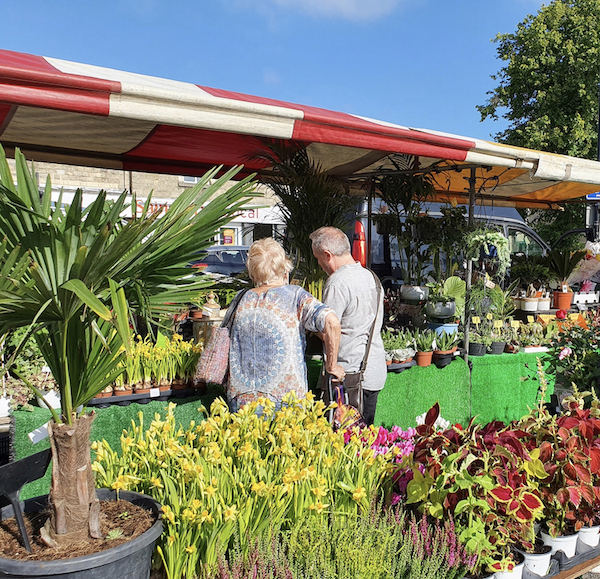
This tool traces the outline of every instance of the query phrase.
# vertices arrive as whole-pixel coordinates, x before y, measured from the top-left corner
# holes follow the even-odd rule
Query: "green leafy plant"
[[[488,228],[479,228],[468,233],[465,242],[465,254],[467,259],[474,261],[488,260],[497,263],[497,275],[501,277],[506,272],[510,265],[511,261],[508,241],[502,233]],[[492,248],[495,248],[495,256]]]
[[[19,149],[15,151],[17,186],[13,181],[4,153],[0,147],[0,237],[3,241],[0,265],[0,336],[20,327],[28,328],[22,344],[33,334],[58,386],[61,399],[60,411],[53,410],[49,430],[53,459],[53,478],[49,496],[50,516],[44,528],[44,539],[50,546],[70,536],[99,535],[98,509],[90,458],[90,432],[94,415],[86,412],[85,406],[89,400],[113,382],[123,371],[122,363],[130,346],[130,310],[149,322],[159,321],[162,315],[178,312],[181,304],[190,301],[206,283],[202,276],[191,275],[189,265],[195,258],[198,250],[210,245],[219,228],[229,222],[245,202],[253,188],[250,179],[244,179],[225,192],[220,191],[238,173],[236,168],[217,178],[218,168],[209,171],[196,186],[183,192],[164,214],[151,213],[149,196],[139,217],[125,218],[129,198],[125,192],[114,202],[108,203],[102,191],[88,208],[83,208],[81,190],[77,191],[71,204],[63,208],[61,199],[53,204],[49,179],[41,196],[34,176]]]
[[[554,279],[559,285],[559,290],[568,283],[567,281],[569,277],[574,271],[580,262],[584,257],[586,253],[585,251],[576,251],[572,252],[568,250],[559,250],[555,249],[548,253],[546,260],[546,264],[552,274]]]
[[[458,336],[454,333],[448,333],[443,331],[435,336],[435,351],[445,352],[450,351],[456,347],[458,342]]]
[[[433,350],[433,345],[436,337],[436,333],[431,330],[425,329],[417,332],[415,336],[415,340],[416,346],[418,351],[423,352],[428,352]]]

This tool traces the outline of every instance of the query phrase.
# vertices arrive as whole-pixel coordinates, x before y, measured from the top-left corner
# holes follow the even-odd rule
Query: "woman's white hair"
[[[247,264],[248,272],[251,279],[256,285],[260,285],[280,279],[292,270],[292,263],[286,256],[282,246],[273,239],[269,237],[254,242],[249,249]]]

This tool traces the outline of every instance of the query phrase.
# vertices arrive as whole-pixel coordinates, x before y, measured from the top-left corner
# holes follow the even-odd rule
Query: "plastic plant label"
[[[518,329],[520,326],[520,321],[518,320],[511,320],[510,325],[513,329],[514,328]]]
[[[487,319],[491,321],[492,319],[493,321],[493,315],[492,313],[488,313],[486,316]]]
[[[502,328],[503,324],[502,320],[494,320],[493,327],[497,329]]]
[[[486,279],[485,283],[485,287],[490,289],[494,289],[494,288],[496,284],[492,281],[490,279]]]
[[[530,315],[528,315],[527,318],[528,323],[530,323],[531,324],[535,322],[535,320],[534,316]]]
[[[472,319],[472,323],[476,324],[477,326],[480,322],[480,320],[479,316],[473,316]]]
[[[43,440],[48,437],[48,423],[47,423],[29,433],[28,436],[30,440],[34,445]]]

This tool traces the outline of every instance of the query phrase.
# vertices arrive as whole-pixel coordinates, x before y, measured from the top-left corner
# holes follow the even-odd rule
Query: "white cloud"
[[[373,21],[389,14],[404,0],[264,0],[260,1],[254,0],[234,0],[234,4],[240,5],[250,6],[264,13],[268,12],[268,5],[295,11],[304,12],[317,17],[332,17],[355,21]]]
[[[294,8],[300,9],[314,15],[335,16],[354,21],[375,20],[392,12],[401,0],[271,0],[276,4],[283,7]]]
[[[264,84],[273,85],[277,85],[281,83],[281,79],[278,73],[272,69],[263,69],[263,80]]]

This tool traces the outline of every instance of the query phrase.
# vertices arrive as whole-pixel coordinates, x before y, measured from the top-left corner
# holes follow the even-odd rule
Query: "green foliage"
[[[586,253],[585,251],[578,251],[572,252],[568,250],[559,250],[555,249],[550,252],[546,259],[546,265],[554,276],[554,280],[560,284],[558,285],[566,284],[568,279]]]
[[[166,418],[157,417],[147,429],[141,420],[122,435],[120,453],[104,442],[93,445],[98,457],[92,466],[99,486],[136,491],[151,495],[163,505],[164,532],[159,544],[159,552],[170,578],[194,577],[202,563],[215,563],[219,552],[227,549],[237,533],[244,556],[249,552],[250,541],[272,528],[288,529],[290,525],[306,516],[354,515],[368,512],[371,500],[381,500],[391,490],[395,453],[377,454],[370,448],[379,434],[377,429],[357,431],[346,444],[343,430],[334,433],[324,415],[326,406],[309,393],[305,399],[298,400],[293,392],[284,397],[281,411],[275,412],[274,403],[267,399],[258,399],[232,414],[221,399],[214,401],[207,419],[185,430],[175,423],[174,404],[169,405]]]
[[[426,329],[424,330],[418,330],[415,335],[415,341],[418,351],[423,352],[427,352],[432,350],[436,335],[434,331]]]
[[[299,273],[309,283],[325,277],[312,252],[312,243],[308,236],[321,226],[331,226],[346,230],[352,221],[357,198],[346,193],[342,183],[329,175],[311,159],[305,147],[298,145],[270,141],[266,143],[267,150],[257,156],[267,160],[274,170],[262,179],[280,199],[279,206],[286,224],[287,234],[284,244],[289,254],[296,257],[296,267]]]
[[[435,350],[444,352],[452,350],[456,346],[458,342],[458,336],[454,333],[447,333],[443,331],[435,337]]]
[[[527,16],[517,27],[514,33],[498,34],[494,39],[497,45],[497,55],[503,65],[499,72],[491,78],[499,84],[488,94],[487,104],[478,107],[482,120],[502,117],[509,122],[508,128],[494,136],[499,142],[545,151],[590,159],[597,159],[598,119],[598,91],[600,64],[600,0],[554,0],[540,8],[537,14]],[[563,232],[584,226],[584,206],[567,205],[561,210],[545,210],[534,213],[532,228],[551,245]],[[578,249],[576,236],[570,236],[561,244],[562,249]]]
[[[431,252],[429,247],[438,237],[433,233],[438,231],[437,219],[421,214],[422,204],[435,195],[434,179],[431,173],[402,173],[396,172],[392,174],[385,174],[375,181],[379,196],[388,208],[389,213],[385,215],[385,219],[389,226],[389,233],[396,238],[402,255],[401,266],[405,283],[420,285],[424,272],[425,267],[429,265]],[[402,169],[394,160],[390,159],[398,172]]]
[[[515,145],[595,160],[597,147],[598,91],[600,64],[600,0],[554,0],[546,6],[542,6],[536,15],[529,15],[520,23],[514,33],[498,34],[495,38],[498,58],[505,63],[497,75],[491,76],[499,85],[489,95],[487,104],[477,107],[483,119],[498,118],[499,112],[510,124],[506,130],[496,135],[500,141]]]
[[[512,255],[510,274],[511,279],[518,282],[520,287],[527,288],[531,283],[538,289],[545,287],[553,280],[553,276],[546,264],[546,258],[541,256]]]
[[[110,204],[103,191],[84,211],[81,190],[77,191],[71,205],[52,204],[49,180],[41,197],[33,174],[20,151],[15,152],[18,183],[13,182],[4,153],[0,147],[0,238],[4,241],[0,258],[0,336],[20,326],[32,332],[60,390],[62,420],[72,424],[75,408],[86,403],[117,378],[122,371],[120,364],[130,343],[129,310],[133,310],[150,323],[163,315],[178,312],[182,303],[189,302],[206,284],[205,277],[192,275],[189,266],[200,250],[210,245],[215,235],[243,205],[253,187],[248,178],[242,181],[211,199],[238,171],[234,169],[217,178],[218,167],[209,171],[196,186],[182,193],[164,215],[151,214],[149,196],[140,218],[124,219],[128,206],[126,192]],[[55,412],[54,420],[60,423],[61,419]]]

